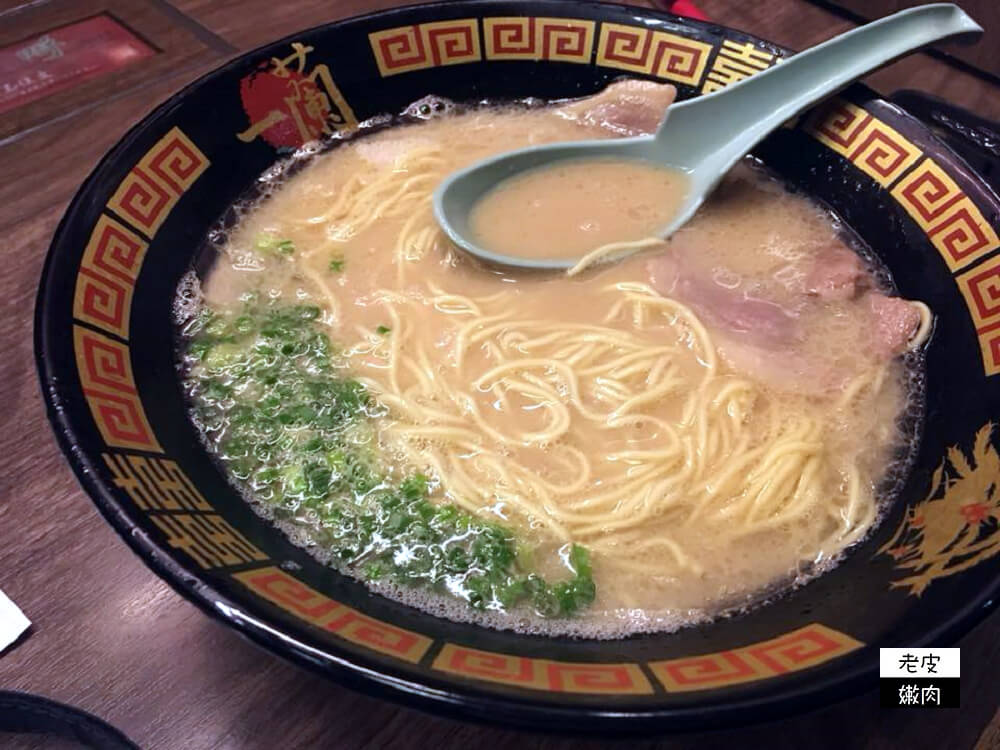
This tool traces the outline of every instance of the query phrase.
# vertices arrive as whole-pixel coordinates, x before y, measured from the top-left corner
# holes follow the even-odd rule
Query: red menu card
[[[5,112],[156,54],[156,50],[108,15],[98,15],[0,48],[0,113]]]

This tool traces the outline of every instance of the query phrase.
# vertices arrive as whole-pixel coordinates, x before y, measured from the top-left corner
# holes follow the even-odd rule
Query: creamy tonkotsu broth
[[[482,267],[452,248],[432,218],[431,194],[444,176],[483,157],[535,143],[607,137],[654,127],[666,104],[655,86],[617,101],[614,88],[593,101],[534,109],[485,107],[362,135],[318,156],[269,188],[267,198],[239,209],[240,219],[221,242],[218,262],[200,287],[199,314],[184,304],[185,381],[207,441],[253,504],[321,558],[370,582],[378,590],[447,617],[540,632],[615,637],[631,632],[672,629],[754,601],[826,568],[872,528],[879,515],[879,496],[901,455],[901,419],[907,410],[915,371],[901,356],[927,331],[927,309],[887,295],[884,282],[841,239],[829,214],[746,165],[735,169],[693,220],[667,243],[578,274],[521,274]]]
[[[473,239],[482,247],[495,253],[524,258],[577,259],[608,245],[650,239],[670,223],[685,198],[688,177],[682,172],[643,162],[608,159],[572,160],[536,169],[501,182],[473,207],[469,221]]]

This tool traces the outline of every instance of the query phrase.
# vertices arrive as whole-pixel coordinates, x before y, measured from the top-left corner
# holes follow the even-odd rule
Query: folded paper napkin
[[[16,641],[20,636],[31,624],[19,608],[0,590],[0,652],[4,651],[7,647]]]

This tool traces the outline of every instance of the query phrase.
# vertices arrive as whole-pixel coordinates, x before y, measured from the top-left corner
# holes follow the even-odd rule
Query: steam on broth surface
[[[617,263],[588,268],[576,276],[519,274],[481,267],[452,248],[434,222],[429,198],[442,177],[485,156],[535,143],[630,134],[655,127],[672,96],[670,88],[627,81],[590,100],[539,109],[486,107],[364,135],[312,160],[258,203],[244,208],[200,290],[200,313],[181,315],[189,346],[183,363],[194,414],[208,442],[252,503],[317,554],[387,593],[440,614],[502,627],[606,637],[677,627],[753,601],[827,567],[877,523],[879,489],[897,457],[914,371],[899,357],[927,332],[927,308],[886,295],[883,282],[839,237],[829,215],[746,165],[736,168],[697,216],[670,241]]]

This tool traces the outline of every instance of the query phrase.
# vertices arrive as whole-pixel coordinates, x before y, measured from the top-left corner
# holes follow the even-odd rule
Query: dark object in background
[[[43,697],[16,691],[0,691],[0,744],[4,744],[2,733],[11,732],[64,738],[81,747],[97,750],[139,750],[138,746],[133,743],[121,732],[97,717],[78,709]]]
[[[979,42],[971,46],[962,46],[955,44],[947,44],[937,49],[994,78],[1000,78],[1000,4],[995,0],[952,0],[972,16],[985,30]],[[830,8],[845,11],[853,18],[859,21],[873,20],[907,8],[931,3],[936,0],[811,0],[816,4]]]

